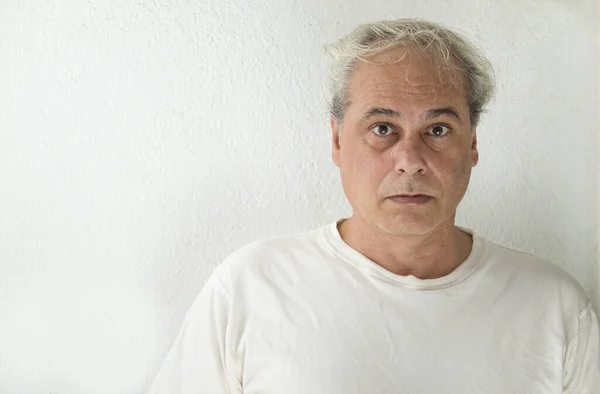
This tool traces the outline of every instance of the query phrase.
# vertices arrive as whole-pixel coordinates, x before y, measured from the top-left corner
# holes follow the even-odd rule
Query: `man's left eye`
[[[428,130],[428,133],[435,137],[442,137],[446,136],[450,129],[448,126],[444,125],[435,125]]]

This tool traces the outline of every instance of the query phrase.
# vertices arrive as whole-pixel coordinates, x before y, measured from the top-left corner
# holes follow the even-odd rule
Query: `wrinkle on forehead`
[[[396,50],[372,57],[366,62],[358,60],[348,88],[351,97],[353,90],[361,93],[369,91],[382,95],[393,95],[399,93],[406,93],[435,101],[443,96],[450,95],[459,95],[466,96],[464,76],[452,61],[437,61],[431,56],[412,49],[396,49]]]

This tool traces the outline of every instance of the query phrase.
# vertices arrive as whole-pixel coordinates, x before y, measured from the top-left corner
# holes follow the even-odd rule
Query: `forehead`
[[[367,63],[358,59],[353,74],[349,82],[349,99],[351,104],[370,105],[375,102],[399,106],[422,105],[452,105],[459,108],[468,106],[466,90],[462,74],[453,67],[452,63],[445,65],[436,60],[410,49],[398,49],[369,58]]]

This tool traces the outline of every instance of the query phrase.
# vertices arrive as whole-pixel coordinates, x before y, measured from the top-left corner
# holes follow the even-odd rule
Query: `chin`
[[[395,236],[422,235],[429,233],[437,227],[437,223],[430,218],[422,217],[416,217],[412,215],[397,215],[393,217],[385,217],[375,223],[376,226],[382,231],[388,234]]]

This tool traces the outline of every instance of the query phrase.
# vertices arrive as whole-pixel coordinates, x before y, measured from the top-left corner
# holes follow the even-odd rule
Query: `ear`
[[[339,124],[337,120],[332,115],[330,118],[330,123],[332,135],[332,157],[333,161],[337,167],[339,167],[340,145]]]
[[[471,152],[471,162],[472,160],[471,166],[474,167],[476,166],[479,160],[479,155],[477,145],[477,132],[476,127],[473,127],[472,135]]]

